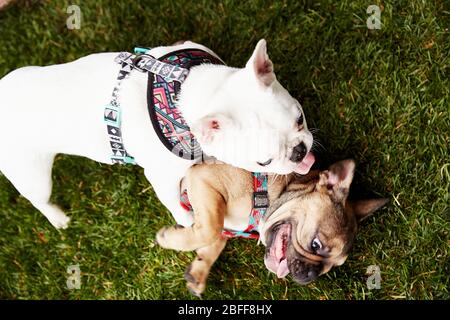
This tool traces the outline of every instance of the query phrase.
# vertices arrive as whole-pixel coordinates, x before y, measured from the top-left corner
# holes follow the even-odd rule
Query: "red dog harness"
[[[254,189],[253,196],[253,207],[249,215],[249,223],[246,229],[241,231],[239,230],[235,230],[223,229],[222,235],[229,238],[236,237],[256,239],[259,239],[259,224],[266,212],[269,204],[268,193],[268,175],[265,173],[257,173],[253,172],[253,185]],[[193,209],[188,198],[187,190],[184,190],[181,194],[180,204],[189,214],[193,214]]]

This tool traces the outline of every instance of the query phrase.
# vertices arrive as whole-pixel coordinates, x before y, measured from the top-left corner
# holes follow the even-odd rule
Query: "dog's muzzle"
[[[302,285],[305,285],[317,279],[317,278],[321,273],[323,269],[323,265],[321,262],[317,263],[312,263],[307,261],[303,256],[298,257],[288,258],[288,267],[293,278],[296,282]]]
[[[307,149],[305,144],[302,142],[293,148],[292,154],[290,158],[291,161],[297,163],[303,160],[307,153]]]

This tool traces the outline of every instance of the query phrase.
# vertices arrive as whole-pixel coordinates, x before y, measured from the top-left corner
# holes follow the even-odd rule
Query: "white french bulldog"
[[[105,105],[110,101],[120,67],[114,60],[118,53],[101,53],[90,55],[69,63],[44,67],[31,66],[18,69],[10,73],[0,80],[0,103],[1,117],[0,134],[3,138],[0,161],[0,171],[9,179],[19,192],[47,217],[51,224],[57,228],[66,228],[70,219],[56,205],[49,203],[52,187],[51,171],[55,155],[59,153],[83,156],[102,163],[111,164],[111,150],[103,118]],[[245,67],[241,69],[226,66],[205,64],[191,68],[189,75],[181,86],[178,106],[205,153],[222,161],[250,171],[260,171],[285,174],[295,171],[306,174],[314,162],[314,157],[310,151],[313,139],[307,128],[301,105],[277,82],[271,62],[267,54],[265,40],[260,40]],[[186,171],[196,161],[179,158],[165,148],[158,138],[150,122],[146,102],[147,74],[135,71],[121,84],[119,97],[122,113],[122,138],[127,151],[144,170],[159,199],[170,211],[178,223],[185,226],[192,225],[192,219],[179,205],[179,184]],[[178,45],[154,48],[149,53],[156,58],[173,51],[188,48],[198,48],[216,56],[212,51],[202,45],[187,41]],[[258,152],[247,152],[258,146]]]

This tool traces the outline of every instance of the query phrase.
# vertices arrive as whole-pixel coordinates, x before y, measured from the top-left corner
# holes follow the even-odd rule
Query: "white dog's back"
[[[109,151],[103,122],[101,120],[103,116],[103,109],[110,96],[119,67],[113,60],[116,53],[103,53],[90,55],[69,63],[44,67],[25,67],[12,72],[0,80],[0,108],[2,116],[2,126],[0,126],[0,135],[12,137],[4,142],[10,144],[6,150],[16,149],[42,151],[48,153],[84,154],[98,161],[107,162],[109,157],[101,156],[103,154],[107,156]],[[104,144],[104,150],[97,149]],[[88,151],[96,148],[95,152]]]
[[[101,53],[89,55],[68,63],[43,67],[24,67],[13,71],[0,80],[0,135],[5,138],[0,153],[0,171],[9,179],[19,192],[44,214],[56,228],[66,228],[70,219],[58,208],[49,202],[52,186],[51,174],[54,157],[59,153],[83,156],[104,163],[111,163],[111,148],[103,119],[105,106],[110,102],[120,68],[113,60],[119,53]],[[122,115],[123,121],[122,126],[125,144],[140,165],[145,167],[145,174],[152,184],[160,200],[171,210],[178,222],[190,225],[190,218],[183,213],[177,214],[179,206],[175,196],[179,185],[171,181],[179,181],[193,161],[181,159],[168,152],[160,142],[149,121],[146,102],[146,74],[135,71],[124,83],[119,93],[119,101],[123,106]],[[171,51],[186,48],[198,48],[211,51],[201,45],[187,42],[180,45],[169,47],[159,47],[152,50],[153,56],[158,57]],[[172,171],[167,175],[166,170]]]

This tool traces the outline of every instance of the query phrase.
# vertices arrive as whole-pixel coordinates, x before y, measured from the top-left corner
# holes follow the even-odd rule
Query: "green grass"
[[[27,65],[47,65],[66,62],[93,52],[131,50],[135,45],[156,46],[187,38],[213,48],[231,66],[244,65],[258,39],[266,37],[279,80],[304,106],[309,126],[320,128],[319,138],[326,149],[319,152],[321,166],[346,157],[354,157],[358,164],[353,192],[357,198],[374,194],[391,198],[389,206],[364,223],[356,240],[354,249],[346,263],[308,286],[299,286],[289,279],[280,280],[266,270],[263,263],[263,247],[250,240],[231,240],[213,269],[204,298],[213,299],[449,299],[449,264],[450,105],[449,87],[450,6],[443,1],[256,1],[125,1],[21,1],[0,11],[0,77],[13,69]],[[190,298],[181,274],[194,255],[163,250],[154,245],[155,232],[164,225],[173,224],[172,218],[158,201],[139,167],[108,167],[80,157],[58,156],[54,169],[53,201],[62,206],[72,218],[71,227],[65,231],[58,231],[16,191],[4,177],[0,175],[0,298],[13,299],[169,299]],[[65,27],[68,4],[80,4],[83,17],[81,29],[72,31]],[[66,267],[78,263],[82,271],[82,286],[80,290],[66,290]],[[382,30],[368,30],[366,9],[371,3],[382,6]],[[368,290],[366,286],[366,268],[373,264],[381,266],[381,290]]]

